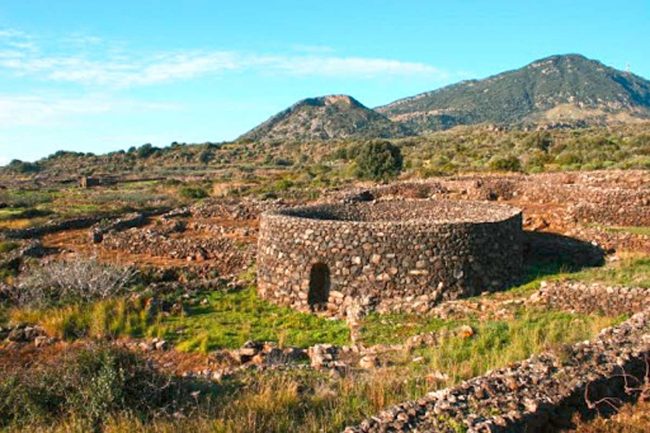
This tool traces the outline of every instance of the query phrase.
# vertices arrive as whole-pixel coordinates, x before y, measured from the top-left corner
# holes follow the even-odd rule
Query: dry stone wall
[[[598,313],[610,316],[633,313],[641,310],[650,303],[650,289],[641,287],[608,286],[601,284],[591,284],[578,281],[552,281],[548,282],[542,282],[540,290],[531,297],[529,302],[544,305],[552,309],[562,310],[587,314]]]
[[[471,433],[528,433],[558,431],[571,425],[571,419],[577,414],[592,416],[603,410],[611,410],[607,403],[599,402],[607,398],[611,401],[633,400],[640,393],[629,388],[639,388],[650,379],[648,369],[650,361],[650,310],[646,309],[618,326],[605,329],[592,341],[578,343],[566,349],[562,356],[552,353],[536,355],[524,361],[463,382],[455,387],[433,392],[418,400],[408,401],[389,408],[353,427],[348,427],[344,433],[427,432],[454,433],[460,431]]]
[[[258,242],[258,286],[261,295],[273,302],[305,311],[325,310],[334,315],[344,315],[349,306],[362,303],[370,308],[416,302],[430,304],[503,288],[519,276],[522,268],[522,218],[519,209],[487,203],[464,201],[403,200],[397,201],[328,204],[273,211],[262,214]]]

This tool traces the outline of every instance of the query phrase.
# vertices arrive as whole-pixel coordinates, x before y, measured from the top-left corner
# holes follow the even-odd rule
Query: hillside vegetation
[[[522,68],[506,72],[481,80],[470,80],[397,101],[376,110],[394,120],[418,132],[444,129],[457,125],[476,124],[486,122],[502,124],[542,124],[565,123],[581,125],[588,124],[607,124],[645,118],[650,115],[650,81],[628,72],[620,71],[580,55],[561,55],[537,60]]]

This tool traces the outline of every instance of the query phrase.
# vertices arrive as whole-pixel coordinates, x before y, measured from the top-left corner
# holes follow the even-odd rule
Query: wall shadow
[[[551,275],[563,272],[576,272],[585,268],[602,266],[605,262],[605,251],[597,245],[581,240],[555,233],[524,231],[524,264],[528,274],[524,279],[524,283],[546,275]]]

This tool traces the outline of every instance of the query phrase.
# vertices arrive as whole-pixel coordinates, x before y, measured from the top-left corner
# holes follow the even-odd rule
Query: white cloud
[[[0,29],[0,38],[7,39],[22,38],[26,38],[27,36],[24,32],[13,29],[5,28],[4,29]]]
[[[68,121],[77,117],[113,112],[127,113],[148,110],[162,110],[179,109],[177,105],[169,103],[158,103],[146,102],[128,99],[117,99],[100,95],[92,95],[76,98],[69,98],[53,95],[48,97],[31,95],[27,96],[0,95],[0,127],[33,126],[60,126],[62,122]]]
[[[14,31],[1,31],[0,36],[6,34],[6,40],[0,39],[0,69],[18,76],[31,76],[44,80],[76,83],[93,86],[129,87],[158,84],[236,71],[252,71],[258,73],[297,76],[352,77],[368,78],[387,76],[426,76],[434,80],[445,80],[449,78],[448,73],[428,64],[381,58],[353,57],[336,56],[330,47],[293,46],[295,55],[274,55],[218,50],[192,50],[144,54],[123,52],[118,56],[98,38],[75,35],[62,39],[61,43],[67,46],[67,55],[47,55],[28,37]],[[94,44],[93,58],[78,53],[78,44],[86,40]]]
[[[271,68],[293,75],[353,76],[369,77],[384,76],[399,76],[428,75],[441,79],[446,78],[448,74],[435,67],[426,64],[378,58],[321,56],[310,56],[308,57],[279,57],[271,59]]]

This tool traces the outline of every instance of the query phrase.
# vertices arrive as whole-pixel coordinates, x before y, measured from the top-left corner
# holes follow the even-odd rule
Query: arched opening
[[[330,285],[330,271],[328,266],[323,263],[316,263],[311,268],[310,273],[308,299],[308,303],[312,311],[321,311],[326,309],[329,295]]]

